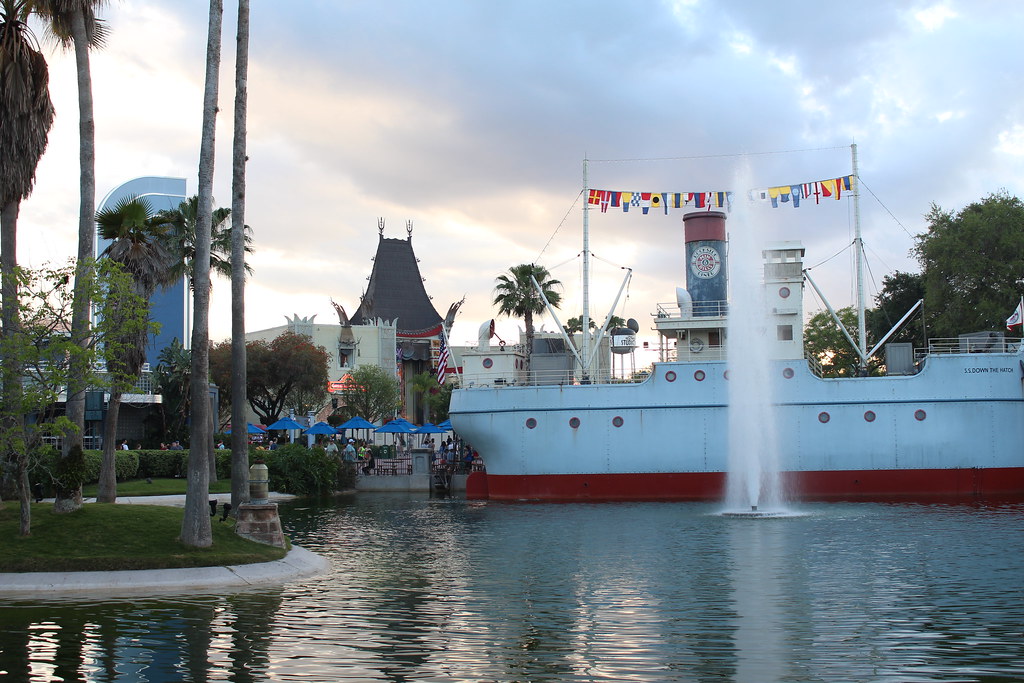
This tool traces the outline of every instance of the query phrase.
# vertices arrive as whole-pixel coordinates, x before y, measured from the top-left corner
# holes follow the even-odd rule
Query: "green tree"
[[[247,115],[247,89],[249,30],[249,0],[239,0],[237,22],[232,189],[231,261],[235,263],[244,263],[250,235],[244,223],[245,212]],[[237,369],[232,375],[231,393],[236,399],[232,405],[232,422],[239,425],[245,422],[245,405],[247,401],[247,354],[245,340],[245,317],[244,312],[245,270],[231,269],[232,367]],[[237,510],[239,505],[249,499],[248,463],[248,435],[240,429],[232,433],[232,509]]]
[[[310,409],[321,407],[327,403],[327,386],[330,355],[324,347],[314,344],[308,336],[290,332],[286,332],[269,342],[257,340],[246,343],[247,398],[249,406],[256,412],[263,424],[270,424],[276,421],[291,407],[301,414]],[[211,379],[222,389],[222,400],[233,403],[234,398],[231,391],[232,355],[231,341],[224,341],[212,347],[209,354]]]
[[[212,218],[212,195],[214,167],[216,115],[218,107],[218,78],[221,58],[222,0],[210,0],[202,131],[199,160],[198,204],[197,213],[193,281],[194,321],[192,339],[192,363],[190,381],[191,421],[185,509],[180,538],[185,545],[196,547],[210,547],[212,540],[208,504],[211,459],[213,455],[212,428],[209,401],[209,331],[210,263]]]
[[[967,206],[958,212],[944,211],[934,204],[926,217],[929,224],[927,232],[917,236],[914,251],[923,270],[927,322],[931,336],[954,337],[963,332],[1005,330],[1005,320],[1020,298],[1024,284],[1021,279],[1024,272],[1024,202],[1002,190]]]
[[[544,299],[557,309],[561,301],[561,294],[554,289],[562,287],[562,282],[550,278],[550,274],[545,267],[534,264],[521,264],[509,268],[506,274],[501,274],[496,278],[495,295],[493,303],[499,307],[499,314],[523,318],[526,335],[526,367],[528,371],[535,334],[533,317],[544,313],[546,309]],[[544,296],[543,300],[532,282],[536,280]]]
[[[162,418],[161,440],[169,442],[176,441],[188,443],[188,417],[190,413],[190,392],[191,352],[183,347],[180,341],[176,338],[160,352],[154,374],[156,386],[162,397],[160,406]]]
[[[804,344],[805,356],[819,363],[823,377],[856,377],[859,358],[856,351],[842,333],[830,314],[825,310],[811,317],[804,329]],[[857,313],[853,307],[846,307],[835,311],[855,342],[857,339]],[[877,372],[878,362],[872,357],[869,361],[869,372]]]
[[[346,419],[358,415],[372,422],[381,422],[394,416],[402,404],[398,379],[393,374],[382,368],[372,365],[363,365],[355,369],[351,374],[351,379],[340,394],[339,398],[344,407],[342,411]]]
[[[90,51],[102,46],[106,33],[104,25],[96,18],[96,10],[106,4],[101,0],[36,0],[37,11],[49,22],[50,31],[64,49],[73,48],[75,55],[79,107],[80,199],[77,266],[81,269],[92,268],[95,240],[95,133],[93,97],[91,79]],[[76,427],[64,441],[63,456],[67,456],[71,449],[81,447],[84,430],[86,380],[90,368],[75,364],[68,379],[66,407],[67,416]],[[80,345],[87,345],[90,332],[90,301],[86,296],[90,279],[89,273],[85,272],[75,278],[76,283],[82,278],[82,286],[76,286],[74,308],[71,323],[71,337]],[[75,491],[69,500],[59,496],[54,509],[60,513],[77,509],[81,504],[80,491]]]
[[[33,4],[30,0],[1,0],[0,5],[0,301],[0,343],[18,348],[22,343],[19,316],[19,276],[17,272],[17,221],[21,201],[31,193],[38,163],[46,147],[54,113],[48,90],[48,67],[26,23]],[[22,401],[21,375],[23,370],[16,357],[5,355],[0,371],[0,425],[6,437],[0,445],[0,460],[18,462],[18,481],[21,510],[20,528],[27,535],[31,526],[26,462],[21,451],[24,447],[23,416],[18,411]]]
[[[436,424],[447,419],[453,385],[451,383],[439,384],[435,373],[425,372],[413,376],[413,390],[419,397],[419,402],[423,407],[424,414],[422,418],[424,422],[431,422]]]
[[[873,343],[881,339],[920,299],[924,298],[924,282],[921,274],[896,271],[891,275],[883,276],[883,288],[875,298],[877,308],[866,310],[866,323],[869,341]],[[919,311],[890,338],[888,342],[910,342],[922,347],[926,344],[921,312]]]
[[[582,315],[570,318],[565,324],[565,331],[571,335],[578,332],[581,332],[583,328]],[[608,330],[625,326],[625,322],[620,316],[612,316],[608,325]],[[589,322],[589,329],[593,330],[597,328],[597,321],[590,317]]]
[[[179,203],[177,208],[158,212],[152,221],[163,226],[163,238],[167,251],[175,258],[172,267],[172,275],[176,281],[186,276],[193,286],[194,262],[196,251],[196,231],[198,212],[198,196],[195,195]],[[232,271],[232,251],[231,208],[217,208],[211,212],[210,272],[230,278]],[[244,226],[244,253],[251,253],[251,229]],[[244,271],[251,274],[251,269],[245,262],[243,257]]]
[[[121,265],[132,278],[135,295],[148,303],[157,288],[171,283],[171,262],[161,237],[163,229],[152,222],[153,212],[149,203],[143,198],[131,196],[120,199],[114,206],[97,213],[96,220],[100,236],[111,242],[102,255]],[[107,342],[115,347],[106,364],[111,377],[111,389],[104,429],[103,451],[97,494],[97,502],[114,502],[116,498],[115,448],[121,395],[133,387],[145,362],[151,327],[144,321],[140,324],[133,319],[123,303],[117,300],[108,300],[102,311],[102,316],[114,325],[118,333]]]

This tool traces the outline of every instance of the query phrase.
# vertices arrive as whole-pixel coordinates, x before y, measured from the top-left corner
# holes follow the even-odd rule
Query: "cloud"
[[[1000,188],[1020,194],[1024,95],[1017,86],[1024,64],[1016,33],[1024,8],[997,2],[819,4],[800,8],[753,2],[653,2],[629,7],[610,2],[426,3],[407,0],[391,3],[319,3],[296,10],[284,2],[252,7],[246,220],[256,237],[247,309],[248,329],[271,327],[293,313],[334,320],[331,298],[354,310],[372,267],[381,217],[388,237],[404,237],[408,220],[422,273],[439,312],[466,295],[454,340],[475,340],[477,324],[493,316],[493,278],[511,265],[538,260],[567,284],[563,319],[577,314],[583,159],[588,156],[590,186],[629,190],[739,189],[741,175],[752,187],[801,182],[850,173],[850,142],[857,141],[863,186],[862,225],[869,252],[879,260],[875,281],[891,269],[914,270],[908,251],[932,201],[953,210]],[[147,0],[108,7],[111,44],[95,57],[98,195],[134,176],[156,174],[186,176],[194,192],[199,143],[206,17],[202,4]],[[596,214],[591,215],[591,250],[596,254],[594,316],[602,318],[621,281],[622,266],[634,269],[627,298],[617,314],[638,319],[645,331],[655,302],[671,300],[684,279],[681,215]],[[22,258],[32,261],[74,253],[77,206],[77,115],[73,59],[56,53],[50,60],[58,116],[33,195],[22,209]],[[729,230],[804,241],[809,264],[824,261],[850,244],[853,228],[849,204],[758,213],[750,226],[733,217]],[[230,203],[233,16],[225,19],[215,195],[220,206]],[[837,307],[851,303],[848,263],[839,258],[835,275],[815,275]],[[215,284],[212,336],[228,336],[227,283]]]

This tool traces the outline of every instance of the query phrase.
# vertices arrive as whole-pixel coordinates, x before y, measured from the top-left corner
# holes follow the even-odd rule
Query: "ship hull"
[[[773,385],[772,414],[779,444],[778,467],[786,494],[792,499],[851,499],[1024,496],[1024,405],[1022,356],[1016,353],[954,354],[930,357],[917,375],[898,377],[823,379],[812,374],[801,361],[777,361],[772,366]],[[449,415],[458,434],[480,452],[486,466],[486,480],[468,488],[474,498],[543,500],[722,500],[728,476],[730,431],[743,430],[743,419],[729,418],[727,363],[657,363],[650,378],[639,384],[472,388],[454,391]]]

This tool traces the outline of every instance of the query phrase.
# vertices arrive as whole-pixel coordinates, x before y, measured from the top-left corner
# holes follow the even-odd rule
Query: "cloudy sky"
[[[254,273],[247,290],[247,330],[281,325],[293,313],[336,323],[331,298],[354,312],[369,275],[383,217],[386,237],[405,237],[408,220],[426,288],[442,316],[451,302],[467,297],[451,337],[456,344],[475,339],[478,324],[497,315],[491,304],[495,277],[514,264],[537,261],[565,284],[562,320],[579,313],[583,158],[589,158],[589,187],[633,191],[746,190],[842,176],[851,172],[850,144],[857,142],[870,296],[892,270],[917,270],[909,252],[932,203],[953,211],[999,190],[1024,193],[1024,50],[1020,49],[1024,4],[997,0],[833,3],[685,0],[484,2],[465,0],[366,2],[320,0],[298,3],[253,3],[249,88],[247,221],[255,233]],[[144,175],[186,177],[190,194],[196,191],[208,4],[199,0],[120,0],[103,11],[111,32],[109,44],[92,58],[96,107],[98,199],[125,180]],[[592,316],[604,317],[628,267],[634,274],[617,315],[636,318],[646,334],[656,302],[672,302],[676,285],[684,285],[682,211],[639,213],[591,212]],[[75,253],[78,197],[76,88],[72,58],[47,45],[57,117],[32,195],[21,207],[19,260],[30,265],[64,261]],[[855,301],[851,280],[853,213],[851,201],[776,208],[744,201],[735,206],[729,224],[731,238],[802,240],[816,280],[836,307]],[[235,3],[226,2],[215,196],[218,206],[229,206]],[[216,281],[211,337],[229,336],[229,282]],[[509,338],[517,325],[499,318],[499,334]],[[813,311],[819,306],[809,293],[804,304]]]

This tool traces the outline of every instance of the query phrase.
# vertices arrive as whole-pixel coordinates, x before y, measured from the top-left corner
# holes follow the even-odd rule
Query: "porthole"
[[[786,286],[782,286],[778,291],[780,298],[784,299],[789,297],[791,293],[790,289]]]
[[[624,422],[623,418],[621,416],[617,416],[613,418],[612,422],[613,426],[617,428],[621,427],[625,423]]]
[[[917,421],[921,421],[925,420],[927,416],[924,410],[919,409],[915,411],[914,416]]]
[[[525,424],[528,429],[534,429],[537,425],[537,421],[536,419],[531,417],[526,420]]]
[[[723,372],[723,378],[726,380],[730,379],[729,378],[729,371],[727,370]]]
[[[785,379],[790,379],[794,377],[794,370],[788,367],[783,370],[782,374]]]
[[[869,410],[864,413],[864,420],[868,422],[872,422],[876,420],[876,415],[873,411]]]
[[[569,426],[574,429],[577,429],[580,425],[580,419],[577,417],[572,417],[569,421]]]
[[[695,371],[693,376],[696,381],[702,381],[704,380],[706,376],[704,371],[702,370],[698,370],[696,371]]]
[[[673,371],[670,371],[666,372],[665,377],[666,381],[670,382],[674,382],[676,380],[677,376],[675,372]]]
[[[818,416],[818,420],[823,424],[830,422],[830,414],[827,412],[821,412]]]
[[[491,368],[493,365],[493,360],[490,358],[485,358],[482,362],[483,367],[487,369]]]

